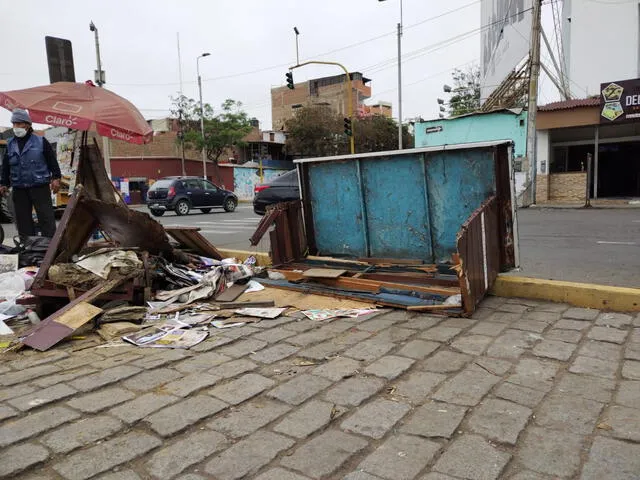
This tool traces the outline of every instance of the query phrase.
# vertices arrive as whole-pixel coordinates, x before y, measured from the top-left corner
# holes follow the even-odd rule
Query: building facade
[[[293,117],[297,109],[307,106],[318,105],[324,105],[330,107],[335,113],[346,116],[348,111],[346,75],[339,75],[314,79],[294,84],[295,88],[290,90],[287,86],[271,88],[272,122],[273,130],[284,130],[286,121]],[[351,72],[351,78],[353,111],[356,115],[364,106],[364,101],[371,97],[371,87],[367,84],[371,81],[359,72]]]

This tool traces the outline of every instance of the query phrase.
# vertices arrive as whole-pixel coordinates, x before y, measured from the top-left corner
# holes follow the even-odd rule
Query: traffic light
[[[286,73],[286,78],[287,86],[288,88],[293,90],[295,88],[294,85],[293,76],[291,71],[290,71]]]
[[[344,120],[344,132],[347,136],[351,136],[353,135],[352,128],[352,122],[350,118],[345,117]]]

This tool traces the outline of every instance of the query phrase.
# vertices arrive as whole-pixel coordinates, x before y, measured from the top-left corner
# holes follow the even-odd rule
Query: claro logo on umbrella
[[[73,128],[77,123],[77,117],[70,117],[64,118],[54,115],[46,115],[44,119],[47,124],[58,126],[63,126],[69,128]]]

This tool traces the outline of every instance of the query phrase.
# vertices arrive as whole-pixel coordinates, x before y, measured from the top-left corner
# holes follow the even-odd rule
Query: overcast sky
[[[204,101],[217,107],[226,97],[241,101],[249,114],[258,118],[263,129],[271,127],[270,88],[284,84],[287,66],[295,63],[295,25],[300,30],[300,61],[315,59],[341,62],[351,71],[359,71],[372,80],[372,97],[368,103],[380,100],[392,102],[397,116],[396,24],[399,20],[400,0],[211,0],[207,1],[113,0],[106,2],[66,0],[61,2],[38,2],[29,7],[28,20],[10,21],[17,12],[6,14],[0,33],[4,45],[0,76],[0,91],[31,87],[49,83],[44,39],[46,35],[70,39],[73,45],[76,81],[92,80],[96,62],[93,32],[88,31],[91,19],[99,29],[102,62],[106,75],[106,87],[132,101],[147,118],[161,118],[169,115],[170,97],[180,90],[176,33],[180,35],[184,95],[197,98],[196,57],[205,51],[212,55],[200,60]],[[452,68],[464,68],[480,60],[480,0],[404,0],[403,75],[403,117],[437,118],[436,98],[443,95],[442,84],[450,82]],[[331,66],[310,66],[294,71],[295,81],[341,73]],[[9,125],[9,114],[3,109],[0,113],[0,125]]]

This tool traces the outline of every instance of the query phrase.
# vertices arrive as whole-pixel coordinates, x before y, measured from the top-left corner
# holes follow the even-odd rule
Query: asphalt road
[[[640,209],[526,209],[518,211],[520,239],[521,270],[512,274],[551,279],[634,287],[640,287]],[[215,245],[220,248],[266,252],[270,249],[266,234],[260,245],[251,248],[248,240],[255,229],[261,217],[253,213],[251,204],[241,203],[235,212],[227,213],[220,209],[207,214],[197,212],[181,217],[169,212],[157,219],[165,225],[185,225],[201,227],[201,232]],[[15,234],[14,225],[3,225],[8,243]],[[141,211],[147,211],[146,207],[140,207]]]

